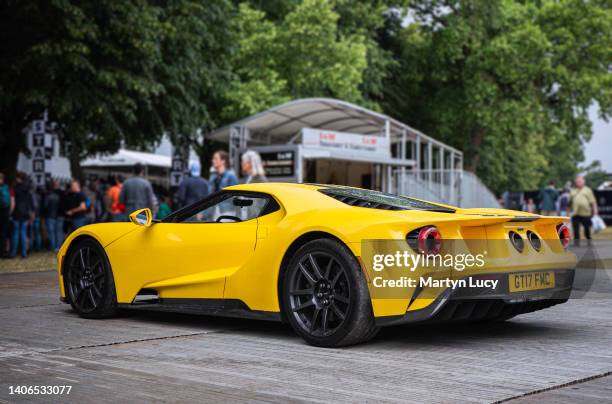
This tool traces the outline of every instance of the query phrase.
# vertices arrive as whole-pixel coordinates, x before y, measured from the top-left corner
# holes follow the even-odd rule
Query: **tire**
[[[103,248],[94,239],[83,239],[71,246],[64,263],[64,282],[66,295],[74,311],[81,317],[95,319],[114,317],[118,313],[115,285],[109,261]]]
[[[379,330],[375,325],[370,298],[366,282],[360,266],[356,259],[346,247],[337,241],[329,239],[317,239],[309,242],[300,247],[290,261],[284,273],[281,293],[283,310],[290,325],[309,344],[322,347],[336,347],[357,344],[373,338]]]

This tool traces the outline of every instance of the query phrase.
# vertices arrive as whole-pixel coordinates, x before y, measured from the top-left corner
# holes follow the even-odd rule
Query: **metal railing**
[[[500,206],[495,196],[482,182],[477,176],[470,172],[459,170],[426,170],[412,171],[394,167],[389,186],[389,192],[425,200],[463,207],[496,207]]]
[[[498,200],[491,190],[480,180],[480,178],[473,173],[465,170],[463,173],[461,184],[461,207],[470,208],[475,207],[500,208],[501,206]]]

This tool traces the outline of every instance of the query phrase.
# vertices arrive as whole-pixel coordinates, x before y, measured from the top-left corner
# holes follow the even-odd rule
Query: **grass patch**
[[[592,238],[595,240],[612,240],[612,226],[608,226],[607,228],[600,232],[596,234],[593,234]]]
[[[608,269],[612,269],[612,258],[607,258],[609,259],[589,260],[579,261],[578,264],[578,268],[585,268]]]
[[[0,273],[38,272],[52,270],[57,270],[57,263],[56,254],[53,252],[33,252],[25,259],[18,256],[11,259],[0,259]]]

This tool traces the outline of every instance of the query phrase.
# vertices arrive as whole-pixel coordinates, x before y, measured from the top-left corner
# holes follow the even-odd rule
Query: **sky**
[[[590,141],[585,146],[585,163],[589,163],[592,161],[597,160],[601,161],[602,169],[612,174],[612,122],[605,122],[597,117],[597,107],[592,107],[589,112],[590,117],[593,124],[593,135]]]

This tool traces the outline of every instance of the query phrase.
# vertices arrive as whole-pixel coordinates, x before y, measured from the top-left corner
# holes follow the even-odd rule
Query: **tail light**
[[[414,250],[427,255],[435,255],[440,253],[441,247],[441,235],[438,229],[434,226],[427,226],[420,228],[413,231],[408,234],[407,239],[409,244]]]
[[[509,231],[509,238],[512,244],[519,253],[522,253],[524,249],[524,241],[520,234],[517,233],[513,231]]]
[[[570,232],[569,227],[565,224],[561,224],[557,226],[557,232],[562,245],[564,249],[567,249],[570,243]]]

